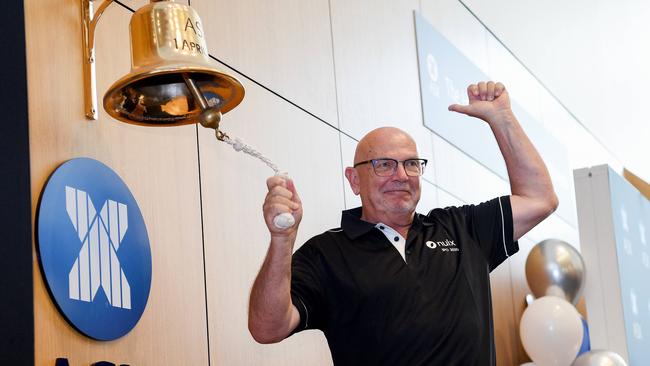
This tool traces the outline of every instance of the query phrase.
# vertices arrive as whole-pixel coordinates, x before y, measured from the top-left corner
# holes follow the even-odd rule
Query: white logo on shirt
[[[441,248],[441,251],[459,251],[459,249],[454,241],[449,239],[445,239],[444,241],[428,241],[424,244],[431,249],[435,249],[439,247]]]

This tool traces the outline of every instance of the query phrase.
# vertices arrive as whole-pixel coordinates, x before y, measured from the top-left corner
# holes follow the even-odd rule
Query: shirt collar
[[[341,227],[348,237],[353,240],[367,233],[375,228],[375,224],[365,221],[361,219],[362,209],[361,207],[351,209],[343,211],[341,219]]]
[[[358,207],[343,211],[341,219],[341,228],[349,238],[353,240],[375,229],[375,224],[365,221],[361,219],[362,211],[362,207]],[[416,213],[411,227],[412,228],[417,230],[422,226],[428,226],[433,225],[433,222],[426,216]]]

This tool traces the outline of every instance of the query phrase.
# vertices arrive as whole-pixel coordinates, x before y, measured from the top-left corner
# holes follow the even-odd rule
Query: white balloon
[[[525,350],[537,366],[569,366],[574,361],[582,343],[583,333],[583,327],[579,314],[572,304],[565,300],[554,296],[544,296],[534,301],[524,312],[520,324],[520,335]]]
[[[615,352],[603,350],[594,350],[581,354],[574,362],[571,366],[627,366],[627,364],[623,358]]]

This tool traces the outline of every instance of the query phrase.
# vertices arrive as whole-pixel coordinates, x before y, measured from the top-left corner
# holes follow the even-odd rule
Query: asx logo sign
[[[70,324],[85,335],[98,340],[112,340],[127,334],[136,325],[145,309],[150,290],[152,271],[150,245],[143,217],[131,192],[118,175],[105,165],[93,159],[79,158],[70,160],[60,166],[49,179],[43,191],[38,209],[37,244],[42,273],[55,303]]]
[[[69,274],[69,298],[89,302],[94,300],[99,288],[102,289],[110,305],[127,309],[131,309],[131,297],[129,283],[119,262],[117,251],[128,227],[128,211],[126,205],[110,200],[105,201],[99,214],[96,211],[91,199],[85,191],[66,186],[66,210],[82,245],[81,249]]]

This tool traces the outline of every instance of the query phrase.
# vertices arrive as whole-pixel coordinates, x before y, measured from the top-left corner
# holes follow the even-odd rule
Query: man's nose
[[[409,179],[409,177],[406,172],[405,168],[404,163],[400,162],[398,162],[395,173],[394,172],[394,177],[396,180],[405,181]]]

